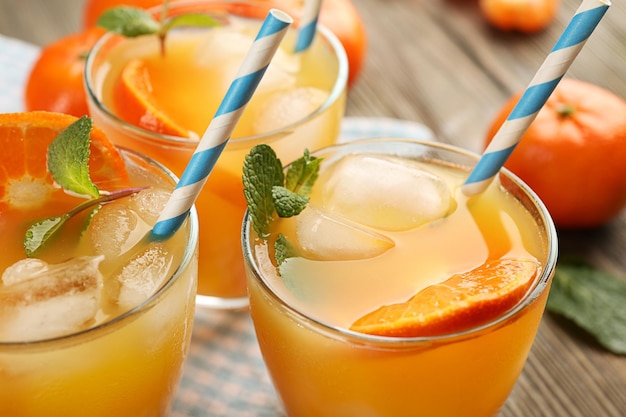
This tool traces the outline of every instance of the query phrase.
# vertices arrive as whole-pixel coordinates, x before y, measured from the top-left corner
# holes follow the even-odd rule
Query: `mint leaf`
[[[248,204],[249,212],[253,222],[253,227],[256,233],[262,238],[266,238],[269,232],[269,226],[273,218],[275,210],[274,202],[272,198],[272,188],[275,186],[282,186],[284,179],[282,164],[271,147],[265,144],[261,144],[253,147],[244,159],[243,174],[244,195]]]
[[[309,195],[318,176],[320,164],[322,159],[311,156],[307,148],[304,150],[304,156],[293,162],[289,167],[286,174],[285,187],[290,190],[302,195]]]
[[[248,208],[253,224],[253,228],[261,238],[267,240],[269,236],[269,227],[275,213],[280,217],[291,217],[299,214],[306,208],[313,185],[318,176],[321,160],[310,155],[308,150],[304,150],[304,156],[290,164],[285,175],[280,161],[271,147],[267,145],[262,144],[254,146],[245,158],[243,172],[244,195],[248,203]],[[276,261],[279,267],[288,257],[299,256],[297,248],[288,241],[284,235],[279,234],[274,244]]]
[[[24,243],[25,252],[28,257],[32,257],[52,236],[56,232],[57,232],[70,217],[69,213],[62,216],[56,216],[44,219],[39,221],[34,224],[27,230]]]
[[[548,300],[547,309],[552,312],[566,317],[595,337],[600,344],[614,353],[626,355],[626,281],[602,272],[585,263],[572,261],[566,262],[559,261],[553,281]]]
[[[98,18],[96,25],[102,27],[108,31],[117,33],[127,37],[135,37],[145,35],[158,33],[161,28],[160,23],[155,20],[150,13],[140,8],[125,6],[121,6],[108,9]]]
[[[92,122],[89,117],[84,116],[74,122],[62,131],[48,147],[47,161],[48,169],[56,183],[66,190],[82,195],[90,196],[96,198],[99,196],[99,190],[91,180],[89,174],[89,166],[88,166],[90,151],[89,147]]]
[[[96,25],[102,27],[108,31],[120,34],[120,35],[131,38],[146,35],[157,35],[159,40],[161,54],[165,56],[165,40],[170,29],[178,27],[211,27],[218,26],[222,24],[217,18],[208,14],[198,13],[191,13],[178,15],[166,20],[168,5],[168,1],[164,1],[162,7],[161,22],[157,21],[152,15],[145,10],[140,8],[127,6],[120,6],[108,9],[98,18]]]
[[[210,15],[201,13],[191,13],[175,16],[168,20],[164,27],[161,31],[168,31],[173,28],[178,27],[211,27],[220,26],[222,23],[214,17]]]
[[[301,211],[305,209],[309,201],[308,196],[301,195],[287,189],[287,188],[280,186],[274,186],[272,189],[272,199],[273,199],[276,211],[279,217],[286,218],[300,214]]]
[[[275,251],[275,259],[279,268],[286,258],[292,257],[299,256],[299,252],[296,247],[289,242],[283,234],[279,234],[276,240],[274,245]]]

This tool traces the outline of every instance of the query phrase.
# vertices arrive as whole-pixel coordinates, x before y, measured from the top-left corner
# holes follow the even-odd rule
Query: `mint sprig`
[[[309,195],[315,182],[318,178],[319,170],[322,159],[318,158],[312,157],[307,149],[305,149],[303,157],[295,161],[290,165],[286,175],[285,184],[285,188],[302,195]]]
[[[81,203],[68,212],[57,216],[52,216],[37,221],[30,226],[26,233],[24,243],[25,252],[28,257],[34,256],[52,237],[55,233],[59,231],[66,222],[79,213],[91,207],[134,194],[147,187],[140,187],[138,188],[129,188],[109,193],[98,198],[94,198]]]
[[[275,216],[284,217],[291,217],[299,214],[307,206],[313,185],[318,176],[321,159],[311,156],[307,150],[304,151],[304,156],[293,162],[284,174],[282,164],[273,149],[269,145],[261,144],[252,148],[245,158],[243,169],[243,175],[244,193],[255,232],[262,238],[267,240],[269,236],[269,227]]]
[[[131,195],[145,188],[129,188],[101,195],[100,191],[90,178],[89,167],[91,132],[93,126],[91,118],[83,116],[62,130],[48,147],[47,158],[47,168],[56,183],[65,190],[73,194],[86,197],[87,199],[68,212],[60,215],[52,216],[34,221],[31,226],[27,229],[24,240],[24,248],[27,256],[31,257],[41,250],[48,241],[73,217],[84,210],[91,207]]]
[[[275,207],[271,189],[275,186],[282,186],[284,182],[284,175],[282,165],[276,154],[270,146],[262,144],[253,147],[244,159],[242,180],[244,187],[243,192],[247,202],[249,211],[255,232],[261,237],[265,239],[268,237],[269,226],[275,212]]]
[[[158,33],[161,29],[161,24],[157,21],[145,10],[140,8],[128,6],[120,6],[105,10],[96,22],[96,25],[105,29],[108,31],[120,34],[126,37],[135,37]]]
[[[220,21],[217,17],[204,13],[191,13],[174,16],[166,19],[169,2],[165,1],[163,5],[160,22],[144,9],[128,6],[120,6],[108,9],[96,20],[96,25],[110,31],[130,38],[147,35],[157,35],[160,41],[162,54],[165,50],[165,40],[168,32],[172,29],[178,27],[212,27],[221,25]]]
[[[283,234],[279,234],[276,240],[274,245],[275,251],[275,259],[278,266],[280,267],[286,259],[292,257],[299,256],[299,250],[294,245],[289,242]]]
[[[610,351],[617,354],[626,355],[626,281],[598,270],[581,260],[560,260],[554,276],[548,300],[547,309],[572,321],[595,338],[603,346]]]

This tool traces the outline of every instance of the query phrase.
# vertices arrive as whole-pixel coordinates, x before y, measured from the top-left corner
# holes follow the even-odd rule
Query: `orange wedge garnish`
[[[47,150],[49,145],[63,129],[75,121],[76,117],[64,114],[37,111],[29,112],[0,114],[0,213],[11,207],[21,209],[45,204],[47,198],[55,189],[51,175],[47,172]],[[91,179],[101,190],[109,190],[113,187],[118,187],[128,181],[123,159],[118,151],[101,130],[94,128],[91,133],[89,166]]]
[[[119,116],[126,121],[138,127],[158,133],[182,137],[189,137],[189,130],[180,125],[161,109],[153,94],[153,86],[151,81],[150,72],[144,62],[138,59],[132,59],[124,67],[115,88],[115,98],[118,108]]]
[[[455,275],[442,282],[423,289],[406,302],[384,306],[360,318],[352,325],[351,329],[358,332],[382,336],[405,337],[433,336],[457,332],[483,324],[497,317],[517,304],[524,296],[532,285],[540,269],[537,261],[512,259],[501,259],[488,262],[481,266],[468,272]]]

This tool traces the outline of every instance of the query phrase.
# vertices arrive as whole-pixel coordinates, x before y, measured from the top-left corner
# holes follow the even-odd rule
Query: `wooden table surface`
[[[556,21],[543,32],[531,36],[499,32],[489,27],[481,16],[475,0],[354,0],[366,24],[369,36],[369,49],[366,63],[360,78],[350,91],[347,116],[390,117],[421,122],[433,130],[440,140],[478,152],[487,126],[497,110],[512,93],[526,87],[579,5],[577,0],[563,0]],[[593,339],[557,317],[546,314],[526,367],[512,395],[501,413],[501,417],[626,417],[626,357],[611,354],[598,345]],[[626,3],[616,0],[566,75],[594,83],[626,98]],[[0,0],[0,34],[21,39],[40,46],[79,29],[83,4],[82,0]],[[580,254],[598,268],[621,277],[626,277],[626,211],[622,216],[604,227],[588,231],[559,231],[561,254]]]

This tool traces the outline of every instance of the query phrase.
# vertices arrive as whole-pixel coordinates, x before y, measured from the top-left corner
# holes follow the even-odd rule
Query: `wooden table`
[[[497,110],[510,95],[526,86],[579,5],[577,0],[563,0],[557,19],[547,30],[533,36],[498,32],[485,23],[474,0],[354,0],[367,25],[369,36],[369,53],[362,75],[350,91],[347,116],[390,117],[423,122],[442,140],[478,152],[488,124]],[[557,317],[546,314],[526,367],[512,395],[501,413],[501,417],[626,417],[626,357],[614,355],[601,348],[593,339]],[[616,0],[566,76],[592,82],[626,98],[626,3]],[[0,0],[0,34],[42,45],[80,28],[81,0]],[[561,254],[575,253],[583,256],[597,267],[620,277],[626,277],[626,213],[603,228],[587,231],[559,231]]]

